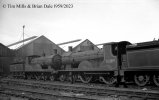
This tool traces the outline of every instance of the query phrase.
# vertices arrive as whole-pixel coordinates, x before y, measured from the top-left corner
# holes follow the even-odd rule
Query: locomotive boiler
[[[66,69],[71,67],[69,66],[67,65],[75,64],[72,66],[73,68],[84,69],[88,68],[89,67],[84,67],[82,68],[82,66],[78,65],[82,63],[80,62],[87,61],[88,61],[93,64],[93,62],[95,66],[94,67],[99,65],[99,62],[103,60],[103,51],[101,50],[88,50],[90,51],[78,52],[67,52],[62,55],[62,63],[65,67],[65,65],[69,67],[66,67]],[[89,66],[92,67],[94,66]],[[98,63],[97,61],[98,59]]]

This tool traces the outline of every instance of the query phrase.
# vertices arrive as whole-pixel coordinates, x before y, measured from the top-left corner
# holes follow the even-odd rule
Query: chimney
[[[68,51],[72,52],[73,50],[72,46],[69,46],[68,49]]]
[[[57,49],[53,49],[54,54],[57,54]]]

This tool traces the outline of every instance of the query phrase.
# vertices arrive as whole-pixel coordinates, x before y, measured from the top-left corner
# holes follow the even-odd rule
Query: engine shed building
[[[43,35],[39,37],[38,37],[27,43],[23,45],[15,50],[16,52],[16,56],[19,57],[23,56],[23,57],[35,55],[42,56],[46,55],[45,56],[54,54],[55,52],[55,51],[59,54],[61,55],[64,51],[65,52],[64,50],[50,40],[44,36]]]
[[[92,50],[100,50],[97,46],[93,44],[90,40],[87,39],[85,40],[76,46],[72,49],[72,52],[80,52]]]
[[[14,51],[10,49],[4,45],[0,43],[0,76],[9,74],[9,66],[12,62],[14,57]]]

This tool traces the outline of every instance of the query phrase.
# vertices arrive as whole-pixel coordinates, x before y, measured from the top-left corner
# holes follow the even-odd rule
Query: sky
[[[88,39],[95,44],[105,43],[109,42],[128,41],[132,43],[136,43],[140,42],[151,41],[155,38],[158,39],[159,37],[159,0],[0,0],[0,43],[7,45],[13,43],[17,41],[22,40],[23,27],[21,26],[25,25],[24,33],[26,38],[33,36],[39,36],[43,35],[45,36],[55,43],[60,43],[72,40],[81,39],[83,40]],[[24,4],[25,6],[30,5],[42,5],[42,8],[19,8],[15,7],[15,8],[8,6],[9,5],[15,6],[20,4]],[[63,5],[70,4],[72,8],[44,8],[44,5],[56,5],[58,4]],[[66,48],[66,45],[63,45],[62,48]],[[74,44],[68,44],[71,45],[76,45]]]

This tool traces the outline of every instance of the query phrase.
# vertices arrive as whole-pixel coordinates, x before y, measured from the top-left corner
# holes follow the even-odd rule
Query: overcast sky
[[[21,36],[23,31],[21,26],[25,25],[25,34],[26,32],[25,38],[32,36],[37,36],[44,35],[55,43],[59,43],[71,40],[80,39],[84,40],[88,39],[96,44],[108,42],[119,41],[129,41],[133,43],[145,41],[150,41],[154,38],[159,39],[159,0],[0,0],[0,42],[5,45],[13,43],[23,38]],[[3,8],[4,5],[11,4],[11,5],[22,4],[28,5],[29,4],[43,5],[45,4],[49,5],[49,4],[53,5],[58,3],[59,4],[73,4],[73,8],[7,8],[9,7]]]

